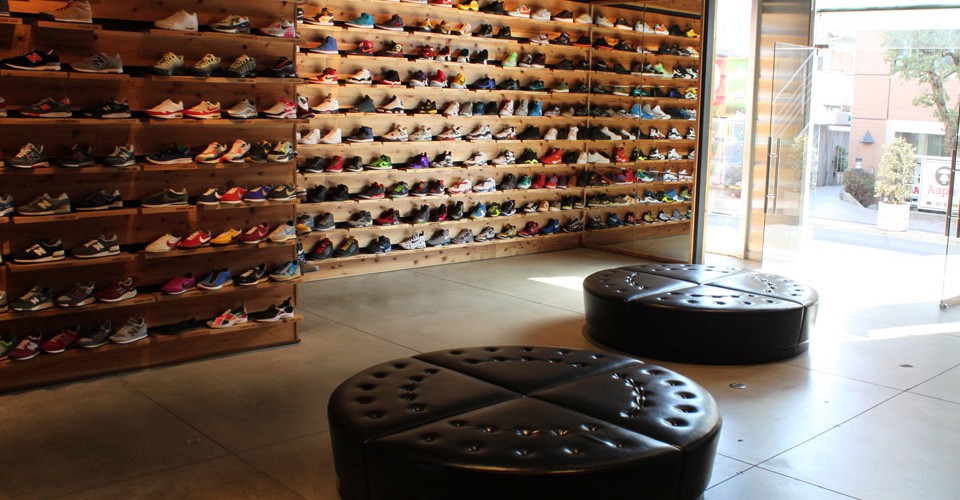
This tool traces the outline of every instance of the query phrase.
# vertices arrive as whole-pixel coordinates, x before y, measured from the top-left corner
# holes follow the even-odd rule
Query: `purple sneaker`
[[[181,294],[194,288],[196,284],[195,276],[191,273],[186,273],[172,279],[161,288],[161,292],[165,294],[176,295]]]
[[[8,358],[14,360],[23,361],[31,359],[35,357],[39,354],[42,341],[42,336],[40,332],[38,332],[33,335],[23,338],[15,348],[8,353]]]
[[[420,153],[413,159],[409,161],[408,166],[409,169],[422,169],[429,168],[430,163],[427,157],[426,153]]]

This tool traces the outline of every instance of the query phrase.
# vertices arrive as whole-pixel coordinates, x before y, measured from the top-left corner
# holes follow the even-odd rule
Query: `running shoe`
[[[111,303],[130,299],[137,296],[137,289],[135,285],[135,278],[129,277],[122,280],[118,280],[107,287],[95,293],[95,297],[101,301]]]
[[[148,337],[146,321],[142,318],[130,317],[124,325],[116,331],[113,335],[109,337],[110,341],[119,344],[126,344],[135,342]]]
[[[173,278],[161,287],[160,291],[165,294],[172,295],[179,295],[195,288],[197,283],[195,276],[189,272]]]
[[[269,278],[274,281],[289,281],[302,276],[300,264],[298,261],[289,261],[280,266],[270,274]]]
[[[120,249],[118,237],[115,233],[113,236],[108,238],[104,234],[88,241],[79,247],[71,250],[71,254],[75,257],[79,258],[88,259],[119,255]]]
[[[197,287],[207,290],[218,290],[224,288],[222,287],[232,285],[232,277],[228,269],[222,268],[224,269],[216,269],[207,274],[204,278],[197,282]]]
[[[29,52],[0,61],[3,67],[15,69],[34,71],[61,71],[61,65],[58,52],[52,49],[44,53],[38,49],[34,49]]]
[[[89,327],[84,335],[77,341],[77,346],[85,348],[95,348],[107,344],[112,333],[112,322],[108,320],[97,322]]]
[[[66,193],[62,193],[57,197],[53,197],[46,192],[36,198],[28,204],[17,207],[17,212],[21,215],[29,215],[33,216],[66,214],[71,212],[71,206],[70,201]]]
[[[290,319],[295,317],[294,308],[292,305],[292,298],[285,299],[285,301],[278,305],[272,305],[264,311],[255,312],[248,315],[248,317],[256,322],[277,322],[286,319]]]
[[[121,56],[118,54],[110,55],[100,52],[82,60],[69,64],[75,71],[89,73],[123,73],[123,65]]]

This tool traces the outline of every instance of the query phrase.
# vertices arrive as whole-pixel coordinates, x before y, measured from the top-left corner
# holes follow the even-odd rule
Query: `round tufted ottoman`
[[[667,369],[615,355],[563,348],[506,346],[438,351],[376,365],[346,380],[330,396],[328,414],[339,492],[343,499],[491,500],[516,499],[691,499],[699,497],[709,483],[722,420],[715,399],[695,382]]]
[[[584,332],[599,343],[632,354],[674,361],[717,364],[760,363],[791,357],[808,350],[809,336],[815,322],[819,294],[814,289],[784,277],[735,268],[690,264],[658,264],[633,266],[604,270],[587,277],[583,282],[586,320]]]

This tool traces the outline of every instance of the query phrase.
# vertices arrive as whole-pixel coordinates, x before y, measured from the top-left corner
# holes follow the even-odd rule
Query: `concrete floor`
[[[635,259],[589,250],[571,251],[362,276],[303,285],[299,310],[304,316],[301,344],[0,396],[0,499],[51,498],[336,498],[325,408],[330,391],[342,380],[371,364],[452,346],[530,344],[593,348],[582,336],[581,278],[603,268],[636,263]],[[939,292],[925,273],[937,267],[933,257],[916,268],[870,273],[862,255],[821,266],[796,266],[786,271],[821,290],[821,313],[811,353],[783,362],[752,366],[714,367],[661,363],[695,379],[715,395],[725,416],[721,442],[707,499],[955,498],[960,482],[960,311],[941,312],[935,307]]]

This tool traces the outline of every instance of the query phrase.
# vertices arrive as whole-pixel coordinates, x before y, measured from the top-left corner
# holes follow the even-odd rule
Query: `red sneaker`
[[[247,192],[246,189],[239,187],[233,187],[221,196],[220,203],[233,204],[238,204],[242,203],[243,199]]]
[[[344,160],[342,156],[338,155],[333,157],[330,161],[324,168],[324,172],[342,172],[344,165]]]
[[[432,46],[426,45],[420,47],[419,54],[419,58],[424,59],[428,59],[432,60],[435,57],[436,53],[435,49]]]
[[[558,185],[558,178],[556,175],[552,175],[546,182],[545,187],[548,189],[556,189]]]
[[[106,288],[101,290],[95,294],[100,301],[107,302],[118,302],[136,297],[137,291],[134,278],[130,277],[123,280],[118,280]]]
[[[372,42],[368,40],[362,40],[352,52],[353,54],[358,55],[366,55],[373,56],[375,53],[374,46]]]
[[[562,162],[563,151],[558,148],[554,148],[545,156],[540,159],[541,163],[546,164],[558,164]]]
[[[210,233],[200,230],[195,231],[185,239],[181,240],[177,248],[186,249],[195,249],[207,245],[211,239]]]
[[[442,70],[437,70],[437,72],[431,77],[429,82],[430,86],[437,87],[447,87],[447,78],[445,74]]]
[[[637,181],[636,176],[634,170],[632,169],[627,169],[624,175],[626,182],[630,184],[638,182]]]
[[[526,225],[522,230],[518,232],[518,235],[522,237],[530,237],[539,234],[540,230],[539,225],[533,221],[529,221]]]
[[[251,227],[241,235],[240,239],[243,243],[250,244],[256,244],[261,242],[270,232],[270,227],[269,223],[263,223],[259,225]]]
[[[448,213],[446,205],[441,205],[436,208],[430,216],[430,220],[434,222],[445,222],[448,218]]]
[[[622,147],[617,147],[615,150],[614,161],[620,163],[628,162],[629,158],[624,148]]]
[[[80,337],[80,327],[78,326],[73,327],[63,328],[58,334],[46,341],[41,345],[41,349],[45,352],[50,354],[61,353],[76,343]]]
[[[388,209],[381,214],[382,215],[373,221],[377,225],[394,225],[399,224],[399,219],[396,210],[392,209]]]
[[[327,238],[325,238],[317,243],[313,250],[304,257],[309,261],[315,261],[329,259],[333,254],[333,246],[332,241]]]
[[[545,187],[547,180],[546,176],[543,174],[537,174],[532,183],[530,187],[532,189],[542,189]]]

